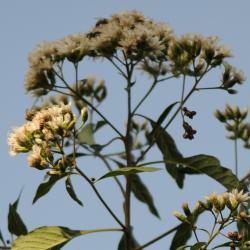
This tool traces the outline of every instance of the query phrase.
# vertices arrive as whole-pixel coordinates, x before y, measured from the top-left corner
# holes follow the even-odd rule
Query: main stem
[[[234,139],[234,144],[235,158],[235,174],[238,178],[238,155],[237,142],[237,138]]]
[[[124,139],[125,151],[126,152],[127,166],[129,167],[133,166],[133,161],[132,157],[131,150],[132,143],[130,134],[131,128],[132,117],[131,104],[131,85],[132,85],[131,81],[133,69],[132,63],[128,64],[127,60],[125,58],[126,65],[127,77],[127,99],[128,111],[127,124],[126,135]],[[132,250],[132,242],[131,221],[130,209],[131,191],[131,185],[132,180],[130,175],[126,177],[126,184],[125,199],[124,206],[125,224],[126,230],[125,234],[126,238],[126,250]]]

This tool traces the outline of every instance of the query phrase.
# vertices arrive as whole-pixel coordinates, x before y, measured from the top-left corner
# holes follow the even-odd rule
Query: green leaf
[[[80,130],[77,134],[78,140],[79,143],[82,144],[86,144],[90,145],[95,144],[94,133],[94,124],[90,123],[86,125],[82,128]]]
[[[80,205],[83,206],[83,203],[79,199],[76,194],[72,185],[72,183],[70,177],[71,176],[68,176],[65,182],[66,186],[66,189],[71,198]]]
[[[180,188],[183,188],[183,185],[185,176],[184,174],[182,165],[177,163],[172,163],[168,162],[168,164],[166,161],[173,159],[182,159],[183,157],[179,150],[178,149],[173,138],[161,127],[157,128],[157,124],[152,121],[151,120],[151,124],[153,128],[153,130],[151,134],[151,139],[156,141],[156,143],[161,152],[162,152],[163,158],[166,163],[165,164],[166,169],[169,174],[174,178],[177,184]]]
[[[166,108],[162,113],[158,119],[155,125],[156,128],[160,126],[164,121],[174,106],[178,103],[180,102],[175,102],[173,103]]]
[[[173,238],[171,243],[170,250],[182,250],[186,248],[187,247],[186,244],[190,237],[191,237],[193,228],[192,229],[192,225],[189,223],[185,222],[179,225]],[[193,226],[195,224],[200,214],[204,212],[205,211],[204,209],[200,209],[196,215],[192,214],[190,218],[189,216],[187,220],[192,221]]]
[[[199,242],[193,245],[187,245],[178,247],[176,250],[183,250],[187,248],[189,248],[191,250],[197,250],[201,249],[202,246],[206,245],[206,242]]]
[[[154,202],[153,198],[145,184],[143,183],[141,179],[138,175],[134,174],[133,176],[132,174],[132,184],[131,189],[137,199],[147,205],[151,213],[157,217],[160,218],[159,214],[154,204]]]
[[[203,154],[180,159],[173,160],[167,160],[168,163],[173,164],[180,164],[184,166],[184,171],[190,169],[195,171],[198,173],[202,173],[207,175],[215,180],[224,186],[229,190],[236,188],[241,186],[239,181],[235,175],[233,174],[231,170],[221,166],[219,160],[216,158],[212,156],[206,155],[201,155]],[[185,172],[188,173],[188,171]]]
[[[197,250],[201,249],[202,246],[206,245],[206,242],[199,242],[195,244],[189,249],[192,250]]]
[[[125,234],[123,234],[121,239],[118,245],[118,250],[124,250],[128,249],[126,247],[126,239]],[[139,247],[139,244],[134,237],[133,235],[132,238],[132,247],[135,248]]]
[[[216,246],[211,249],[211,250],[216,249],[223,247],[229,247],[232,242],[232,241],[228,242],[227,242]],[[234,243],[237,248],[238,245],[239,247],[241,243],[234,242]]]
[[[192,225],[189,224],[191,223],[182,223],[176,232],[173,238],[171,243],[170,250],[174,250],[178,249],[178,250],[185,249],[184,245],[185,245],[189,238],[191,237],[192,233]],[[182,247],[180,249],[177,247]]]
[[[122,175],[129,175],[138,173],[149,172],[153,172],[161,170],[160,168],[148,167],[123,167],[125,168],[120,168],[109,172],[104,175],[97,180],[99,180],[110,177]]]
[[[56,183],[58,181],[66,176],[67,175],[62,175],[58,176],[54,175],[49,177],[48,181],[41,184],[39,186],[36,192],[35,196],[33,200],[33,204],[39,199],[48,193],[51,189]]]
[[[96,132],[97,131],[105,125],[107,124],[107,122],[103,120],[99,121],[98,121],[95,126],[94,132]]]
[[[15,235],[18,236],[27,234],[27,229],[25,225],[17,211],[17,206],[19,198],[15,203],[11,204],[9,204],[8,221],[8,229],[10,233]]]
[[[67,243],[72,239],[81,235],[83,235],[98,232],[111,231],[109,230],[102,229],[92,230],[72,230],[68,228],[64,227],[55,226],[51,226],[49,227],[41,227],[34,230],[28,233],[27,235],[18,237],[14,242],[13,245],[12,250],[33,250],[37,249],[42,250],[56,249],[60,249],[59,246],[62,247],[62,244],[66,244]]]

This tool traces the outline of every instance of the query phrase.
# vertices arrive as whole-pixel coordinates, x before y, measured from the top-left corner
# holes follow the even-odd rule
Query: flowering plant
[[[228,233],[226,243],[215,245],[212,249],[228,246],[232,249],[248,247],[250,240],[249,227],[247,182],[249,177],[241,181],[237,177],[237,163],[235,175],[230,169],[221,166],[219,160],[212,156],[202,154],[183,158],[168,130],[174,119],[180,114],[182,119],[183,139],[191,140],[195,138],[197,130],[193,128],[190,122],[197,112],[189,109],[187,103],[194,93],[210,89],[226,91],[230,94],[236,94],[235,85],[244,83],[244,74],[225,61],[231,56],[230,50],[219,44],[218,38],[190,34],[178,37],[173,32],[168,25],[154,22],[135,11],[116,14],[108,18],[99,19],[89,32],[70,35],[60,40],[42,43],[29,56],[30,67],[26,75],[25,89],[38,99],[49,95],[48,100],[26,112],[26,124],[13,130],[8,139],[11,154],[28,153],[29,166],[46,172],[47,180],[38,187],[33,203],[46,195],[56,182],[65,180],[66,189],[72,199],[80,205],[82,204],[73,187],[71,175],[79,175],[87,182],[110,215],[117,222],[118,228],[100,228],[92,230],[74,230],[59,226],[41,227],[28,232],[16,210],[18,201],[10,206],[10,217],[18,218],[9,222],[10,234],[18,236],[12,243],[12,250],[27,249],[61,249],[67,242],[80,235],[98,232],[122,232],[118,250],[139,250],[147,247],[175,231],[170,249],[208,249],[216,237],[222,235],[224,229],[234,222],[238,222],[238,231]],[[158,171],[154,164],[163,164],[166,170],[175,180],[179,188],[183,188],[185,175],[202,173],[212,178],[224,186],[228,191],[220,195],[213,193],[206,197],[206,201],[199,201],[192,212],[186,203],[183,204],[184,215],[177,212],[173,213],[182,223],[148,242],[140,244],[136,241],[131,220],[131,192],[140,201],[146,204],[153,215],[159,217],[152,195],[141,179],[140,174]],[[126,83],[127,113],[125,130],[117,127],[99,108],[108,96],[107,86],[103,80],[99,81],[80,75],[79,65],[85,58],[101,59],[110,63]],[[158,113],[155,120],[140,112],[140,108],[156,86],[170,79],[181,79],[181,98]],[[233,135],[230,139],[243,139],[247,147],[250,135],[249,125],[243,122],[247,115],[247,110],[241,110],[227,106],[226,112],[216,111],[216,116]],[[104,178],[113,178],[124,199],[124,220],[118,217],[95,185]],[[108,169],[108,172],[98,179],[87,176],[79,158],[87,156],[98,157]],[[151,85],[136,105],[131,104],[138,71],[148,74]],[[199,216],[206,211],[210,212],[214,219],[213,230],[200,229],[207,233],[208,239],[201,241],[197,234],[198,229],[196,222]],[[201,86],[202,79],[215,69],[222,70],[222,75],[215,86]],[[110,140],[105,143],[96,141],[94,136],[97,131],[101,131],[106,125],[111,129]],[[163,156],[160,160],[146,161],[149,152],[155,146]],[[74,80],[67,80],[65,67],[72,65]],[[120,152],[111,152],[110,145],[116,141],[120,142]],[[186,244],[193,231],[197,242],[191,245]],[[4,247],[8,248],[3,238]],[[185,86],[191,81],[191,86]],[[16,224],[11,226],[14,220]],[[125,179],[125,184],[121,178]]]

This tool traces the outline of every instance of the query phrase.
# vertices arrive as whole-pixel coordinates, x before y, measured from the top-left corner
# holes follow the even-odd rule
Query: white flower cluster
[[[214,192],[209,195],[205,197],[205,201],[198,201],[192,211],[189,208],[187,203],[184,203],[182,206],[184,214],[180,213],[181,212],[174,211],[174,216],[179,220],[183,222],[187,222],[188,221],[199,214],[199,212],[205,209],[206,210],[211,211],[216,213],[220,213],[227,207],[231,212],[232,216],[237,214],[237,213],[241,214],[242,212],[238,209],[241,205],[245,207],[247,207],[248,203],[250,199],[249,193],[243,191],[243,190],[234,189],[230,192],[225,192],[221,194],[218,194]]]
[[[31,152],[28,158],[29,165],[36,168],[41,169],[47,168],[49,164],[53,161],[53,155],[50,150],[54,149],[60,151],[62,146],[61,144],[64,138],[70,136],[70,132],[74,126],[76,122],[76,118],[72,113],[70,105],[61,104],[59,105],[55,105],[41,109],[42,110],[27,113],[27,122],[22,126],[14,129],[12,133],[9,135],[8,142],[10,146],[10,154],[15,155],[18,153]]]
[[[140,63],[141,69],[151,74],[164,74],[168,71],[172,71],[175,75],[184,74],[194,76],[198,76],[204,73],[205,69],[210,66],[215,67],[222,64],[225,58],[229,57],[232,53],[226,48],[219,45],[217,37],[204,37],[200,35],[185,35],[180,38],[175,36],[169,26],[163,23],[157,23],[152,20],[145,17],[139,12],[134,11],[130,12],[123,12],[110,17],[98,20],[95,26],[89,32],[70,35],[62,39],[51,42],[46,42],[38,46],[38,48],[30,54],[29,59],[30,67],[26,76],[26,89],[37,96],[44,95],[54,87],[56,79],[55,66],[62,62],[66,59],[75,64],[82,60],[85,56],[92,57],[99,57],[111,59],[114,57],[124,62],[125,59],[136,64]],[[239,78],[237,72],[232,72],[231,79],[237,73],[237,79]]]

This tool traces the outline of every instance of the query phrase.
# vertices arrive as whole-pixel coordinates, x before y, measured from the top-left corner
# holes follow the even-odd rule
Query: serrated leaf
[[[123,234],[121,239],[118,245],[118,250],[124,250],[128,249],[126,247],[126,239],[125,234]],[[139,244],[133,236],[132,237],[132,247],[135,248],[139,247]]]
[[[50,176],[48,180],[48,181],[45,182],[40,184],[36,192],[35,196],[33,200],[33,204],[39,199],[48,193],[51,189],[57,182],[58,181],[66,176],[67,175],[61,175],[59,176]]]
[[[81,144],[86,144],[91,145],[95,144],[94,133],[94,124],[90,123],[86,125],[80,129],[80,130],[77,134],[78,142]]]
[[[80,205],[83,206],[83,203],[79,199],[76,194],[75,192],[71,181],[70,176],[68,176],[65,182],[66,188],[67,191],[71,198]]]
[[[148,167],[123,167],[125,168],[120,168],[109,172],[104,175],[97,180],[99,180],[110,177],[122,175],[129,175],[139,173],[153,172],[161,170],[160,168]]]
[[[11,204],[9,204],[8,221],[8,229],[10,233],[15,235],[18,236],[27,234],[27,229],[24,223],[21,218],[16,209],[17,209],[17,204],[16,206],[14,202],[14,206]]]
[[[143,183],[141,179],[138,175],[134,174],[135,175],[132,175],[131,189],[137,199],[147,205],[151,213],[157,217],[160,218],[159,214],[154,204],[154,202],[153,198],[145,184]]]
[[[164,161],[166,162],[165,164],[166,169],[169,174],[174,178],[177,184],[180,188],[183,188],[183,184],[185,176],[182,170],[183,168],[181,164],[176,163],[166,163],[167,160],[183,158],[183,157],[179,150],[178,149],[174,140],[170,135],[169,133],[165,131],[162,127],[157,127],[157,124],[152,121],[151,120],[151,124],[153,128],[153,133],[151,133],[152,140],[155,140],[157,145],[161,152],[163,156]]]
[[[206,155],[201,155],[203,154],[180,159],[172,160],[167,160],[168,163],[180,164],[184,166],[184,171],[185,173],[185,169],[190,169],[196,171],[198,172],[196,173],[202,173],[207,175],[215,180],[224,186],[229,190],[236,188],[241,186],[239,181],[235,175],[234,175],[230,169],[221,166],[219,160],[216,158],[212,156]]]

